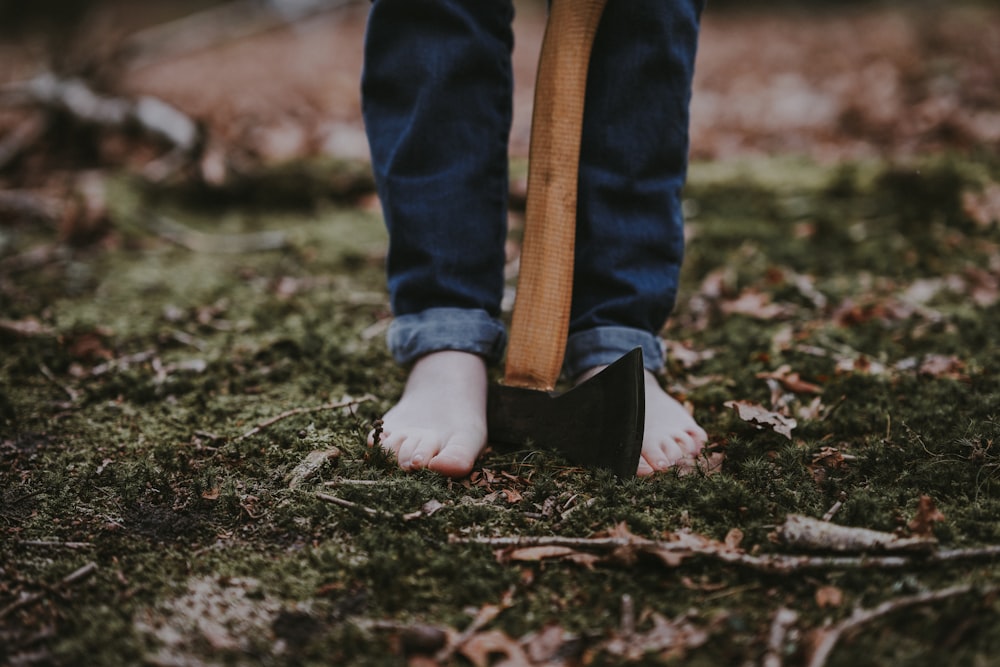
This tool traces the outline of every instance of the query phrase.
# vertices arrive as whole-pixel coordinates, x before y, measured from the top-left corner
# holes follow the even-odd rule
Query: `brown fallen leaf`
[[[681,342],[672,340],[664,340],[663,344],[668,358],[679,363],[683,369],[691,369],[697,366],[702,362],[715,357],[715,351],[711,350],[706,350],[698,351],[693,349]]]
[[[982,227],[986,227],[995,221],[1000,221],[1000,183],[990,183],[979,192],[968,190],[962,192],[961,202],[963,211],[973,220]]]
[[[936,505],[931,497],[923,494],[919,499],[917,513],[912,520],[908,523],[908,527],[914,536],[934,539],[933,528],[933,523],[945,521],[945,516],[937,509]]]
[[[648,615],[653,625],[647,632],[619,633],[596,647],[595,652],[605,652],[629,662],[639,661],[649,654],[655,654],[662,660],[680,659],[688,650],[700,647],[708,641],[709,633],[703,629],[694,625],[685,614],[671,621],[657,612]]]
[[[783,365],[772,372],[766,372],[758,373],[756,377],[762,379],[772,379],[777,381],[789,391],[797,393],[805,393],[820,394],[823,390],[819,385],[802,380],[798,372],[793,372],[789,365]]]
[[[830,585],[826,585],[818,588],[815,593],[815,601],[820,608],[833,608],[840,607],[843,603],[844,594],[841,588]]]
[[[556,659],[567,644],[577,641],[577,637],[555,623],[549,623],[540,630],[522,637],[519,641],[532,664],[545,664]]]
[[[754,424],[760,427],[769,427],[777,433],[791,440],[791,432],[797,425],[796,420],[769,410],[760,405],[745,401],[727,401],[724,405],[735,410],[741,420]]]
[[[512,667],[528,667],[531,663],[518,642],[500,630],[492,630],[474,634],[459,647],[458,652],[471,661],[475,667],[487,667],[491,664],[490,656],[500,654],[504,656],[503,664]]]
[[[922,361],[919,368],[919,373],[930,377],[959,380],[969,380],[968,376],[963,372],[965,368],[965,363],[953,355],[929,354]]]
[[[721,312],[726,315],[741,315],[760,320],[771,320],[789,315],[791,310],[790,306],[773,303],[769,294],[750,289],[746,289],[734,300],[722,302],[720,306]]]

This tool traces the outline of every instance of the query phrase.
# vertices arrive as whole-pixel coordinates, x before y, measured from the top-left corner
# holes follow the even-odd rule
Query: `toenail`
[[[669,461],[665,459],[662,459],[657,462],[657,467],[660,469],[664,469],[670,467],[670,465]]]

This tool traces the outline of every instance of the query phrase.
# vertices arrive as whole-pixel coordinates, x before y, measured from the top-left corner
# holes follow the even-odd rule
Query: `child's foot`
[[[707,434],[680,403],[664,391],[650,370],[645,370],[645,415],[643,440],[637,475],[646,476],[680,465],[692,465],[708,440]],[[584,373],[577,383],[587,380],[605,367],[601,366]]]
[[[411,371],[401,400],[384,416],[380,445],[395,454],[401,468],[405,470],[429,469],[449,477],[463,477],[471,471],[487,440],[486,413],[487,380],[486,365],[482,358],[474,354],[447,350],[429,354],[418,360]],[[372,432],[369,436],[369,444],[374,445]]]
[[[667,470],[678,465],[692,466],[708,440],[707,434],[682,405],[664,390],[651,372],[645,370],[645,392],[646,402],[644,432],[642,451],[636,475],[643,476]]]

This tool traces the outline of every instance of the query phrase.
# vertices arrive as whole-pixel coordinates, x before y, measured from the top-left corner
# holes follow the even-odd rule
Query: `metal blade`
[[[489,441],[494,444],[537,447],[557,451],[576,465],[609,469],[619,477],[635,476],[641,451],[645,410],[643,369],[641,348],[636,348],[598,374],[559,396],[548,392],[498,385],[490,386],[487,409]]]

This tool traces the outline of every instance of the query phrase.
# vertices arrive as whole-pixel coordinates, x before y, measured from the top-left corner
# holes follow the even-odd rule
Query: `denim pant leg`
[[[683,226],[680,193],[687,171],[689,105],[702,1],[694,0],[629,0],[609,2],[597,33],[590,64],[581,155],[574,296],[565,371],[569,378],[597,365],[609,364],[634,347],[643,347],[646,368],[657,371],[664,363],[658,334],[674,305],[683,250]]]
[[[500,320],[508,191],[507,148],[512,112],[512,3],[506,0],[375,0],[368,18],[362,79],[362,108],[371,151],[374,174],[390,237],[387,265],[389,294],[395,318],[388,335],[389,347],[400,362],[407,363],[429,352],[451,348],[476,353],[496,362],[503,349],[505,334]]]

